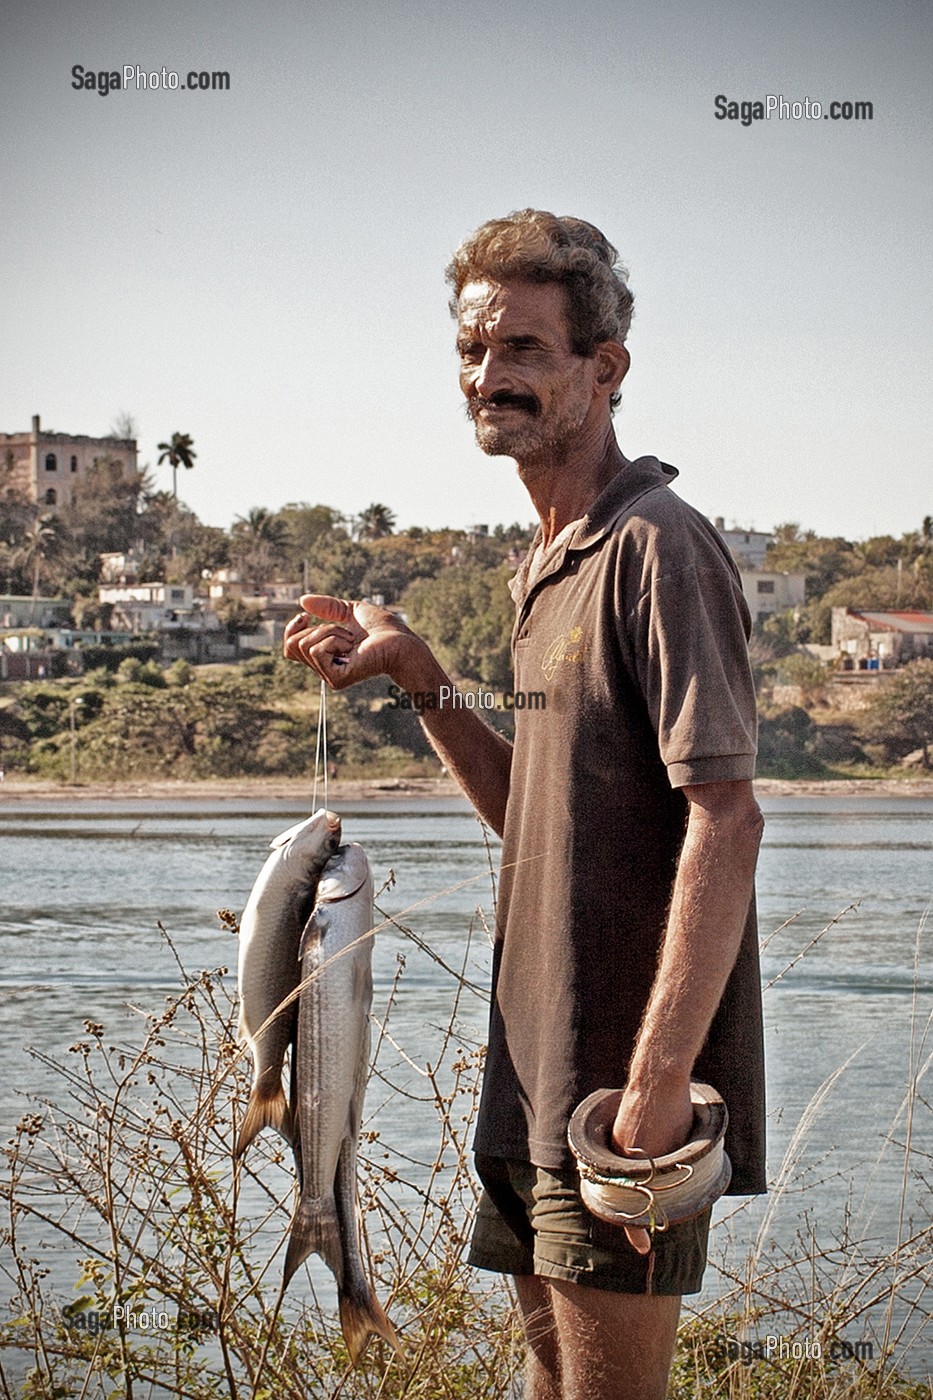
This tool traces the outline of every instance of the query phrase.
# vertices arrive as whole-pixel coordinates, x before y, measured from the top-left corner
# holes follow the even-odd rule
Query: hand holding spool
[[[622,1227],[643,1227],[652,1231],[666,1229],[668,1225],[696,1217],[725,1191],[731,1178],[731,1164],[722,1144],[729,1116],[723,1100],[711,1086],[692,1080],[690,1093],[695,1115],[690,1140],[681,1148],[657,1158],[621,1156],[610,1147],[610,1133],[622,1098],[623,1090],[597,1090],[586,1098],[573,1113],[568,1129],[568,1142],[577,1162],[584,1204],[598,1219]]]

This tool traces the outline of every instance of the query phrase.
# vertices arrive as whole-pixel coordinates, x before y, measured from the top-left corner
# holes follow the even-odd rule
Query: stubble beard
[[[568,408],[544,419],[534,413],[522,411],[520,420],[509,424],[483,422],[472,414],[477,444],[486,455],[511,457],[519,463],[520,472],[538,465],[549,465],[562,458],[568,445],[576,438],[586,418],[586,407]]]

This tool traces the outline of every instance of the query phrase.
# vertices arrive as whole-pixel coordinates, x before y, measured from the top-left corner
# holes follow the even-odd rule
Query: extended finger
[[[327,622],[338,623],[351,622],[354,617],[352,605],[348,601],[327,595],[302,595],[299,600],[302,608],[308,613]]]

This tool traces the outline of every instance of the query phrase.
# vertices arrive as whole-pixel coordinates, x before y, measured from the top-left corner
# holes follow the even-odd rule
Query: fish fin
[[[351,1293],[340,1291],[338,1297],[339,1312],[342,1331],[352,1362],[356,1366],[362,1356],[371,1335],[380,1336],[390,1344],[399,1356],[403,1355],[402,1347],[392,1324],[367,1283]]]
[[[300,1200],[293,1220],[284,1267],[283,1289],[287,1286],[296,1271],[312,1252],[320,1254],[334,1275],[340,1288],[343,1281],[343,1251],[334,1195],[332,1191],[325,1196],[311,1199],[304,1197]]]
[[[300,1184],[303,1178],[302,1166],[301,1129],[299,1118],[299,1095],[297,1077],[297,1047],[296,1036],[293,1036],[290,1047],[290,1108],[292,1127],[292,1145],[296,1179]]]
[[[287,1142],[292,1143],[294,1136],[294,1130],[292,1110],[287,1101],[281,1083],[271,1094],[262,1092],[260,1086],[254,1086],[251,1092],[235,1150],[235,1154],[238,1158],[265,1127],[273,1127]]]

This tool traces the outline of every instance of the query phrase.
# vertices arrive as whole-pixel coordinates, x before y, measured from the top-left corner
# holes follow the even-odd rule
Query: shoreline
[[[310,802],[313,784],[310,779],[261,777],[226,779],[180,780],[155,779],[120,782],[66,783],[7,776],[0,786],[0,804],[38,800],[55,802],[137,798],[222,801],[255,800],[282,800]],[[756,779],[754,788],[758,796],[841,796],[933,798],[933,777],[901,779]],[[347,802],[400,798],[421,800],[463,798],[457,783],[449,778],[375,778],[364,779],[337,779],[328,784],[328,801]]]

